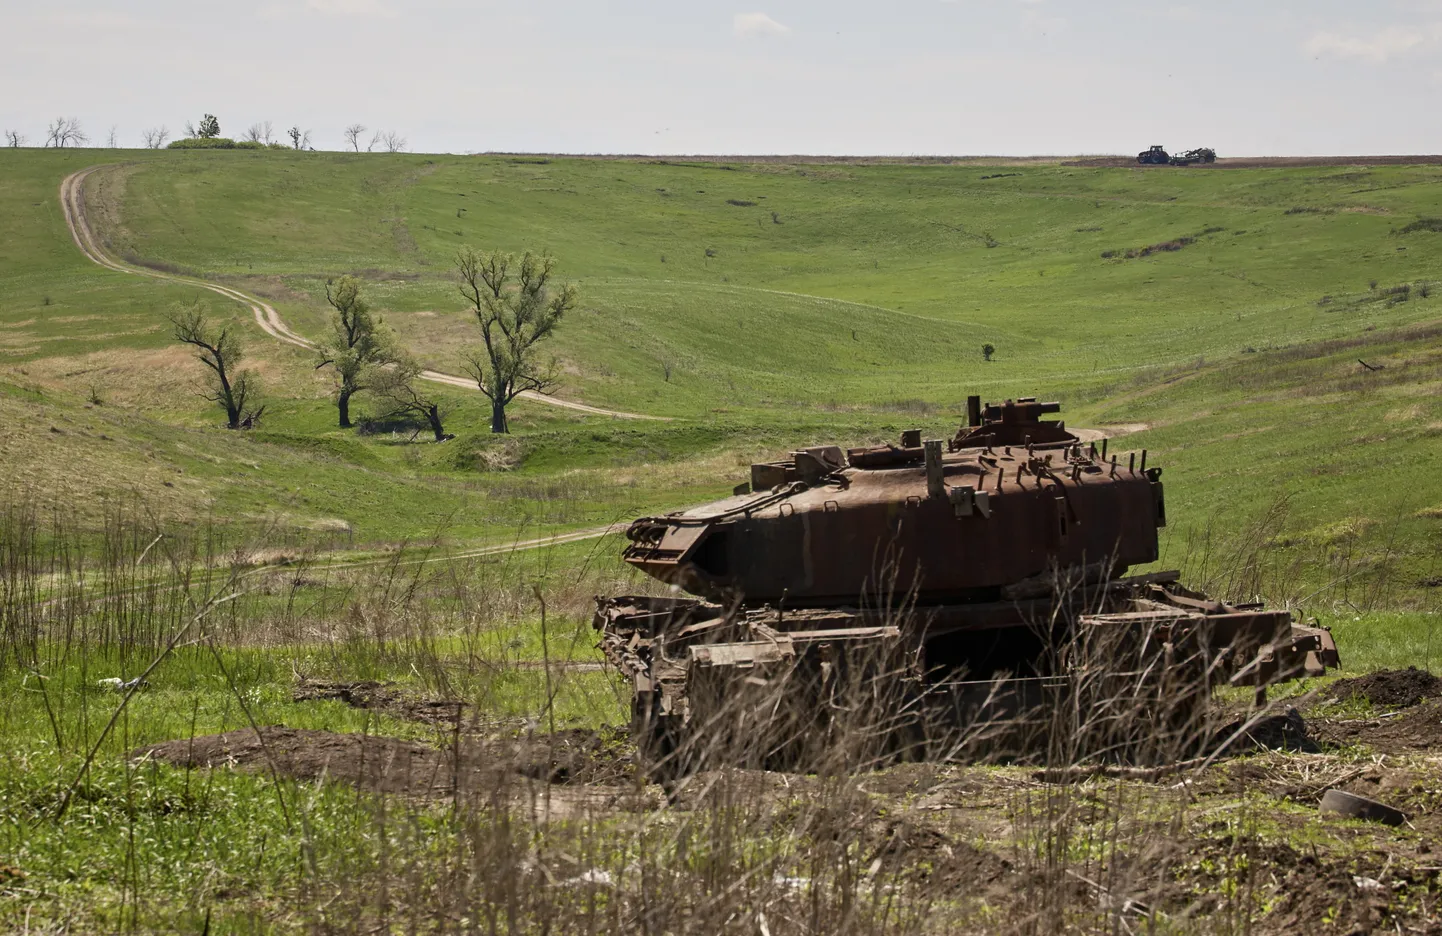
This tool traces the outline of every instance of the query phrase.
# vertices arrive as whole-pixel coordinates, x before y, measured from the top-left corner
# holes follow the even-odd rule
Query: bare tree
[[[107,138],[106,147],[112,149],[118,148],[117,137],[117,126],[113,124],[109,131]]]
[[[254,124],[245,131],[244,140],[269,145],[274,142],[274,133],[272,123],[268,121],[262,121]]]
[[[48,127],[46,146],[53,148],[63,148],[69,146],[81,146],[88,142],[89,138],[84,132],[78,119],[74,117],[68,118],[58,118]]]
[[[22,146],[27,142],[27,138],[18,131],[6,129],[4,133],[6,145],[11,148],[17,148]]]
[[[343,132],[344,138],[348,144],[352,146],[354,152],[359,152],[359,146],[358,142],[360,136],[367,129],[364,125],[358,123],[347,126]]]
[[[293,148],[297,150],[309,149],[311,145],[311,130],[306,130],[302,131],[298,126],[293,126],[287,133],[291,140]]]
[[[354,394],[372,388],[383,381],[385,370],[402,360],[393,336],[382,320],[373,316],[361,295],[360,282],[350,276],[342,276],[337,282],[327,284],[325,296],[336,312],[332,317],[332,336],[319,349],[317,368],[332,366],[336,377],[336,401],[338,408],[338,423],[341,428],[350,428],[349,403]]]
[[[418,387],[420,367],[413,359],[406,357],[391,367],[380,372],[373,389],[377,396],[390,406],[390,415],[425,419],[433,433],[435,442],[443,442],[453,437],[445,433],[443,423],[446,413],[442,410],[440,399]]]
[[[382,131],[376,130],[368,145],[367,151],[372,153],[378,146],[384,151],[390,153],[404,152],[408,144],[407,139],[395,131]]]
[[[245,407],[259,395],[258,381],[253,371],[236,369],[243,356],[243,350],[229,325],[221,327],[218,333],[206,322],[204,306],[198,302],[187,306],[180,306],[170,317],[174,340],[191,345],[198,350],[197,358],[211,370],[209,388],[202,395],[207,399],[220,405],[226,412],[228,429],[248,427],[258,420],[263,410],[247,411]]]
[[[168,127],[162,126],[145,130],[142,135],[145,147],[149,149],[158,149],[164,146],[169,137]]]
[[[466,246],[457,253],[456,269],[461,280],[460,291],[473,306],[485,344],[464,356],[466,369],[492,403],[492,433],[508,433],[506,406],[524,391],[546,392],[555,385],[555,365],[542,367],[537,359],[535,345],[552,334],[566,312],[575,305],[578,290],[571,284],[565,284],[554,294],[549,287],[555,260],[528,252],[520,259],[518,271],[514,255],[494,251],[483,255]]]

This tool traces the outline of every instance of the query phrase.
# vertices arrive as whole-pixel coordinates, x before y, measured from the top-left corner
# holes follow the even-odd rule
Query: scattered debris
[[[1334,814],[1346,817],[1381,823],[1393,826],[1401,826],[1406,820],[1405,815],[1399,810],[1375,800],[1335,788],[1325,791],[1318,808],[1322,814]]]
[[[1284,714],[1257,718],[1239,719],[1217,731],[1217,736],[1225,742],[1224,754],[1237,755],[1262,750],[1278,750],[1314,753],[1319,750],[1317,743],[1310,735],[1307,723],[1296,708],[1288,707]]]

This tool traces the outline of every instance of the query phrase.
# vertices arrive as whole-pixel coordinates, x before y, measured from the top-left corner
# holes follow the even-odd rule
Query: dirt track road
[[[77,246],[88,259],[106,269],[204,288],[248,307],[260,328],[276,340],[306,349],[315,349],[315,344],[290,329],[272,306],[260,299],[223,285],[193,278],[160,272],[123,263],[105,253],[87,221],[83,193],[84,180],[92,173],[109,166],[101,165],[80,170],[66,177],[60,187],[61,203],[67,225]],[[609,410],[528,391],[519,396],[529,401],[590,414],[622,419],[670,421],[670,417],[663,417]],[[427,370],[420,375],[424,380],[478,392],[475,381],[465,377]]]

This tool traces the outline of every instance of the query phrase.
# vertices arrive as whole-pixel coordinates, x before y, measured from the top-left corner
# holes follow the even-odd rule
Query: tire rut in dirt
[[[184,768],[231,768],[256,772],[275,771],[279,776],[302,781],[327,779],[345,782],[370,792],[436,797],[469,792],[489,792],[526,778],[552,784],[604,785],[628,782],[633,775],[633,754],[622,733],[576,729],[545,735],[527,735],[481,740],[464,737],[447,747],[383,736],[266,725],[259,732],[249,728],[218,734],[164,742],[133,751],[133,758],[149,758]]]

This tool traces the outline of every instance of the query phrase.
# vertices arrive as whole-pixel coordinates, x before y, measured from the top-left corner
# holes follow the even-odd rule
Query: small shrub
[[[1419,218],[1419,219],[1401,228],[1398,233],[1403,234],[1407,234],[1417,232],[1423,232],[1442,233],[1442,218]]]
[[[237,147],[237,142],[231,138],[217,137],[212,138],[196,137],[175,140],[168,144],[167,149],[233,149]]]
[[[1330,215],[1335,213],[1335,209],[1306,206],[1295,206],[1288,209],[1284,212],[1285,215],[1316,214]]]
[[[739,207],[754,207],[757,203],[754,201],[735,199],[727,199],[727,204]]]
[[[1106,250],[1101,253],[1101,258],[1106,259],[1111,259],[1119,256],[1120,252],[1116,250]]]
[[[248,140],[237,141],[229,138],[219,137],[209,138],[198,137],[178,139],[168,144],[167,148],[180,150],[201,149],[217,149],[262,150],[271,149],[290,150],[282,144],[266,144],[258,141]]]
[[[1378,298],[1385,299],[1388,305],[1395,305],[1407,302],[1410,298],[1411,288],[1411,284],[1400,284],[1400,285],[1384,289],[1378,291]]]
[[[1376,290],[1378,284],[1377,280],[1374,279],[1369,281],[1369,290]]]
[[[1430,298],[1431,292],[1431,284],[1425,281],[1418,284],[1418,293],[1421,298]]]
[[[981,350],[985,361],[991,361],[996,350],[994,346],[988,342],[982,345]]]
[[[1144,258],[1155,253],[1178,251],[1196,242],[1194,237],[1182,237],[1169,241],[1146,246],[1137,250],[1128,250],[1125,255],[1126,259]]]
[[[1325,306],[1331,304],[1334,298],[1330,295],[1324,295],[1315,303],[1319,306]]]
[[[779,213],[775,211],[771,211],[771,217],[773,224],[779,225],[783,223],[781,221],[779,218]]]

